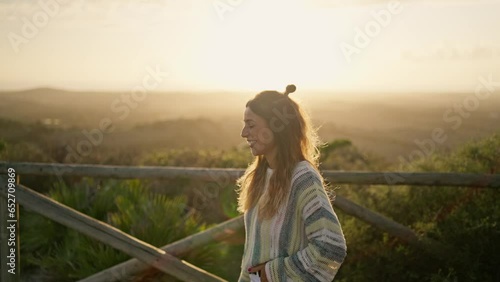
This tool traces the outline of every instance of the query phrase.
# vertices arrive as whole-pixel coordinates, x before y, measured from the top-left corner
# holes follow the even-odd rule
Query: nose
[[[246,138],[248,135],[248,131],[246,127],[246,125],[242,130],[241,134],[240,134],[242,138]]]

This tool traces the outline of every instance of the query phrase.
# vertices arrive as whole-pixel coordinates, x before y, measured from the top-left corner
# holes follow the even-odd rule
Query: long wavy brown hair
[[[238,211],[243,213],[255,206],[262,197],[259,210],[259,219],[269,219],[275,214],[287,199],[290,191],[293,170],[298,162],[306,160],[318,171],[319,161],[319,140],[316,129],[314,128],[306,111],[296,102],[287,96],[288,94],[295,91],[295,86],[289,85],[285,94],[277,91],[264,91],[258,94],[246,104],[253,112],[263,118],[273,133],[277,151],[273,173],[269,181],[269,187],[264,193],[268,163],[264,155],[256,156],[243,175],[237,181],[239,197],[238,202]]]

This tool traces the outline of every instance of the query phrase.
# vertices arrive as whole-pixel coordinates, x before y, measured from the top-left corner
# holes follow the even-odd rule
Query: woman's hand
[[[265,270],[265,264],[267,263],[263,263],[249,268],[248,270],[251,274],[253,272],[257,272],[260,274],[261,282],[268,282],[268,281]]]

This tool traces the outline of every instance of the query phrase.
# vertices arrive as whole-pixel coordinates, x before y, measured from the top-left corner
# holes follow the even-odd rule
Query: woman
[[[258,94],[246,104],[244,119],[245,124],[240,136],[246,139],[255,158],[241,178],[237,181],[239,188],[239,211],[244,213],[246,236],[242,265],[239,281],[332,281],[346,255],[346,244],[340,224],[326,193],[323,179],[317,168],[319,153],[317,148],[318,138],[307,116],[300,106],[287,96],[296,90],[295,85],[289,85],[284,93],[273,91],[265,91]]]

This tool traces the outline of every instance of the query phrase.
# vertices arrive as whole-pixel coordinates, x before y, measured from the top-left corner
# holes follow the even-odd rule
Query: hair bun
[[[291,84],[287,86],[284,95],[287,96],[291,93],[295,92],[296,90],[296,86],[292,84]]]

